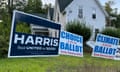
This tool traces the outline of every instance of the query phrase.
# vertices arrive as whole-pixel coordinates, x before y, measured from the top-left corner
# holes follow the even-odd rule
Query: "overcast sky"
[[[115,3],[116,4],[111,7],[115,8],[118,8],[120,14],[120,0],[113,0]],[[55,4],[55,0],[42,0],[43,4],[47,4],[51,3],[53,6]],[[108,0],[99,0],[102,5],[104,6],[105,2],[110,1]]]

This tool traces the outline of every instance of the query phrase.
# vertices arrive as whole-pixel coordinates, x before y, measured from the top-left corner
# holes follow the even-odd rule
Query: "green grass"
[[[98,68],[99,70],[103,70],[103,68],[108,68],[108,70],[112,68],[113,68],[117,71],[112,71],[115,72],[120,72],[119,70],[120,66],[120,61],[110,60],[109,59],[97,58],[92,57],[88,54],[84,54],[86,55],[83,58],[79,57],[68,56],[64,56],[62,55],[57,57],[41,58],[16,58],[4,59],[0,59],[0,72],[78,72],[76,71],[81,72],[97,72],[99,71],[94,71],[90,70],[93,68],[97,69]],[[105,71],[107,72],[108,72],[110,71]],[[84,70],[79,70],[82,69]],[[104,72],[104,71],[100,71],[103,72]],[[88,71],[85,71],[86,70]]]

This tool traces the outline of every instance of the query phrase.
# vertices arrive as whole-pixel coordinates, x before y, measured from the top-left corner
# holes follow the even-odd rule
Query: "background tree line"
[[[120,28],[120,13],[118,13],[118,8],[112,8],[112,5],[113,7],[116,3],[115,4],[114,0],[113,1],[109,0],[109,1],[105,3],[105,9],[109,15],[110,17],[114,17],[116,19],[111,20],[111,26],[116,28]]]

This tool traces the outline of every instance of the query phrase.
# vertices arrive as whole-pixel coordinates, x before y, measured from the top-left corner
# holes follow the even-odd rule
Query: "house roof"
[[[53,13],[54,15],[54,8],[49,8],[49,10],[50,20],[53,20],[53,15],[54,17]]]
[[[74,0],[58,0],[58,3],[60,8],[60,12],[64,11],[64,9]]]

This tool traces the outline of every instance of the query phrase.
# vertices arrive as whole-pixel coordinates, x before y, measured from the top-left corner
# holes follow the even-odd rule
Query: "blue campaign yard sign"
[[[8,57],[44,57],[53,56],[57,56],[59,52],[58,53],[59,47],[59,39],[61,38],[50,37],[38,35],[27,34],[25,33],[16,32],[16,26],[17,22],[21,21],[22,22],[26,22],[28,24],[32,24],[39,25],[45,27],[54,29],[59,31],[60,34],[61,25],[47,20],[40,17],[29,14],[23,12],[17,11],[15,10],[13,14],[12,26],[11,31],[10,41],[9,48]]]
[[[119,38],[117,38],[105,35],[101,34],[98,34],[96,40],[95,47],[94,45],[92,56],[97,57],[106,58],[111,59],[115,59],[116,52],[119,42]]]
[[[60,54],[65,55],[75,56],[79,57],[83,57],[83,37],[69,32],[65,31],[61,31],[60,36],[60,41],[59,50],[60,48],[59,52]]]

